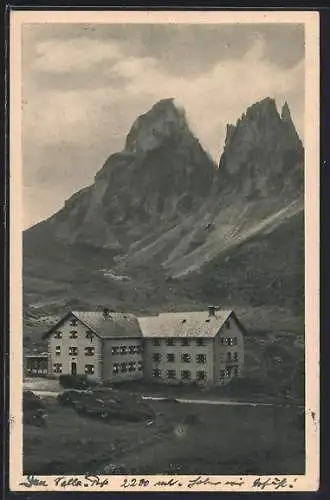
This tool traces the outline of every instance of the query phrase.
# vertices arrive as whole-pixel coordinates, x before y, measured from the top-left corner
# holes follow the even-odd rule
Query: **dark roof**
[[[142,337],[141,331],[136,316],[132,314],[109,312],[106,318],[102,311],[72,311],[66,315],[43,336],[46,338],[62,324],[69,316],[74,316],[91,330],[98,336],[103,339],[114,338],[123,338]]]
[[[162,313],[156,316],[142,317],[138,318],[143,337],[207,337],[211,338],[215,337],[226,321],[233,313],[233,310],[217,310],[213,316],[209,316],[208,311],[190,312]]]

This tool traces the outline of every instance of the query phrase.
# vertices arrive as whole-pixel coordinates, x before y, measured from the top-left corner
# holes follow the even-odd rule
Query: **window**
[[[120,353],[123,354],[127,354],[127,346],[121,346],[120,349]]]
[[[119,370],[119,363],[114,363],[113,366],[113,372],[114,374],[118,374]]]
[[[120,353],[120,349],[119,346],[115,346],[113,347],[112,348],[112,355],[115,355]]]
[[[55,363],[53,367],[53,371],[56,373],[62,373],[62,364],[60,363]]]
[[[85,355],[88,356],[93,356],[95,353],[95,348],[93,347],[85,347]]]
[[[91,331],[87,330],[86,333],[86,337],[88,340],[89,338],[92,343],[93,337],[93,333]]]
[[[158,362],[161,360],[161,354],[159,353],[153,353],[152,357],[153,361]]]
[[[75,330],[71,330],[73,331],[70,331],[69,339],[70,337],[70,339],[74,339],[78,338],[78,332]]]
[[[167,338],[166,341],[167,346],[174,346],[175,344],[175,339],[173,338]]]
[[[77,356],[78,354],[78,348],[76,347],[69,347],[69,355],[73,356]]]
[[[206,354],[198,354],[197,353],[196,358],[197,363],[201,364],[206,363]]]
[[[187,353],[183,353],[182,352],[181,357],[182,362],[189,363],[191,360],[191,354]]]
[[[226,370],[220,370],[220,378],[226,378],[230,377],[230,369],[229,371],[227,367]]]
[[[131,372],[135,371],[136,363],[134,362],[129,362],[128,365],[128,371]]]
[[[90,364],[86,364],[85,367],[85,373],[88,374],[94,374],[94,365]]]
[[[143,365],[142,361],[138,361],[138,370],[141,371],[143,370]]]
[[[173,353],[168,353],[167,356],[167,361],[170,362],[174,362],[175,360],[175,354]]]
[[[158,369],[154,369],[152,373],[153,377],[158,378],[161,376],[161,371]]]
[[[56,333],[55,331],[54,338],[59,339],[63,338],[62,337],[62,333],[61,331],[57,331]]]
[[[238,353],[236,352],[234,352],[234,361],[238,361]]]
[[[189,339],[187,338],[181,338],[181,345],[184,346],[189,346],[190,344]]]
[[[60,355],[61,353],[61,346],[57,345],[59,346],[56,346],[55,351],[56,355]]]
[[[201,338],[197,338],[196,341],[196,345],[199,346],[204,346],[205,344],[205,339]]]
[[[160,339],[155,339],[157,338],[153,339],[153,345],[156,346],[160,346],[161,344],[161,343]]]
[[[121,371],[122,373],[126,373],[127,371],[127,363],[125,362],[123,363],[121,363]]]
[[[137,346],[131,345],[129,347],[129,354],[135,354],[137,351]]]
[[[181,379],[184,380],[190,380],[191,376],[191,372],[188,370],[182,370],[181,373]]]
[[[206,372],[204,371],[197,371],[196,375],[197,381],[202,381],[206,380],[207,376],[206,378]]]
[[[237,337],[228,337],[224,338],[222,343],[225,345],[231,346],[236,345],[237,345]]]
[[[176,377],[176,371],[172,369],[168,369],[170,370],[167,370],[167,378],[170,379],[175,379]]]
[[[75,318],[72,318],[70,322],[70,326],[77,326],[78,322],[79,321]]]

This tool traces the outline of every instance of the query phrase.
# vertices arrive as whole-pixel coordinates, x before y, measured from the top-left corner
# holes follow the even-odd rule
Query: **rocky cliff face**
[[[221,191],[228,193],[238,194],[248,199],[257,199],[279,196],[283,199],[294,197],[303,191],[304,175],[303,177],[304,148],[293,123],[288,105],[284,104],[281,114],[277,111],[276,104],[273,99],[267,98],[249,107],[244,115],[238,119],[236,125],[228,125],[224,149],[219,165],[219,183]]]
[[[181,278],[192,272],[200,271],[204,265],[224,253],[270,227],[276,227],[303,209],[304,161],[304,149],[293,124],[287,103],[280,114],[273,99],[267,98],[248,108],[235,125],[228,125],[226,139],[217,174],[210,193],[197,215],[192,214],[171,232],[172,246],[162,264],[171,275],[177,278]],[[152,243],[141,249],[131,257],[144,261],[154,257],[166,243],[168,236],[163,234]]]
[[[165,99],[157,103],[146,113],[137,118],[128,134],[123,151],[111,155],[97,174],[93,184],[72,196],[61,210],[48,220],[28,230],[24,236],[24,292],[28,295],[33,288],[33,300],[45,289],[59,297],[69,294],[80,295],[87,285],[85,299],[107,293],[128,299],[132,290],[136,291],[133,302],[144,301],[146,287],[151,301],[149,286],[152,281],[153,300],[164,301],[164,293],[168,288],[167,279],[185,282],[188,278],[189,290],[208,289],[209,276],[213,276],[212,289],[220,293],[216,280],[223,283],[227,275],[232,289],[235,279],[241,281],[241,270],[238,277],[233,271],[238,266],[228,266],[228,260],[233,252],[241,262],[247,261],[252,277],[254,268],[263,274],[263,283],[267,282],[270,269],[283,269],[280,252],[272,252],[272,248],[280,249],[283,242],[281,235],[292,229],[292,239],[299,233],[299,241],[296,246],[300,248],[303,225],[304,148],[296,132],[287,103],[278,113],[274,99],[267,98],[249,107],[235,125],[228,125],[224,149],[218,169],[189,129],[184,110],[176,106],[173,99]],[[265,254],[264,260],[258,257],[259,250]],[[118,281],[117,276],[125,276],[125,282]],[[260,261],[265,269],[259,269]]]
[[[172,99],[166,99],[155,104],[149,112],[137,118],[128,134],[124,150],[109,157],[100,171],[96,174],[94,184],[78,193],[67,201],[64,208],[48,221],[54,237],[70,244],[81,243],[92,246],[124,251],[134,242],[169,223],[178,222],[184,215],[197,209],[208,194],[216,171],[215,165],[191,132],[186,120],[184,110],[177,108]]]

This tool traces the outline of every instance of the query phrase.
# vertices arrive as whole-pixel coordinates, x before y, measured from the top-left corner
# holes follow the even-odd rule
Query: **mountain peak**
[[[189,128],[186,119],[184,108],[176,104],[174,98],[166,98],[157,102],[145,113],[139,116],[133,124],[130,131],[127,136],[125,148],[126,151],[136,153],[149,151],[156,148],[167,139],[171,137],[177,137],[181,135],[183,131],[187,131]]]
[[[164,98],[155,103],[149,111],[149,113],[152,111],[164,111],[168,108],[173,108],[174,110],[178,110],[178,106],[176,102],[174,97],[167,97],[169,98]]]
[[[286,100],[282,108],[281,115],[281,119],[284,121],[288,122],[292,122],[291,114],[290,109]]]
[[[277,108],[275,98],[267,97],[255,103],[248,107],[245,116],[251,119],[255,119],[262,116],[273,117],[279,118],[279,116]]]
[[[227,177],[227,190],[230,185],[239,191],[243,195],[247,197],[265,197],[278,194],[278,190],[284,189],[297,192],[301,191],[303,183],[303,147],[292,121],[288,103],[284,104],[281,115],[278,112],[275,99],[268,97],[249,107],[237,122],[235,126],[227,126],[227,133],[224,150],[220,159],[219,172],[222,178]]]

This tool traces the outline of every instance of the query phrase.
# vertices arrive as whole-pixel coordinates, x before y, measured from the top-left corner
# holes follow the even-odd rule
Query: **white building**
[[[170,384],[195,383],[202,385],[220,385],[228,382],[231,378],[241,376],[244,364],[244,328],[232,310],[223,310],[210,306],[208,311],[171,313],[162,313],[158,315],[138,318],[132,314],[114,313],[107,310],[100,312],[80,312],[74,311],[67,314],[44,335],[48,340],[49,366],[48,371],[50,375],[73,374],[86,374],[98,380],[114,382],[142,378],[153,381]]]

